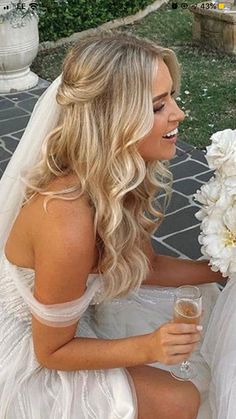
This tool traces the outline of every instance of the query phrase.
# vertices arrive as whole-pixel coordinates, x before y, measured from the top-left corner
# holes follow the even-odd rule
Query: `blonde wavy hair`
[[[171,194],[172,176],[166,161],[145,162],[137,150],[140,140],[148,134],[153,127],[154,117],[152,100],[153,86],[159,58],[163,59],[169,69],[177,96],[180,88],[180,66],[173,50],[159,46],[147,39],[141,39],[128,33],[116,31],[106,31],[81,39],[67,54],[62,67],[62,80],[57,93],[56,99],[61,108],[58,126],[46,136],[42,149],[42,157],[38,164],[32,168],[24,179],[27,186],[23,205],[38,193],[47,195],[44,208],[47,213],[47,202],[53,198],[73,200],[84,194],[94,211],[94,232],[99,252],[98,271],[103,274],[104,291],[102,299],[106,300],[127,295],[132,290],[138,289],[146,277],[150,268],[148,257],[144,254],[143,244],[150,240],[150,236],[161,223]],[[69,174],[76,175],[76,185],[59,191],[46,191],[50,180]],[[165,201],[162,208],[157,198],[160,191],[165,192]],[[65,196],[80,191],[74,196]]]

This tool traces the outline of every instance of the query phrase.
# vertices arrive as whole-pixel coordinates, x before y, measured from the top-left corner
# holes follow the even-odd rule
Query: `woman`
[[[200,401],[199,393],[207,390],[208,371],[198,351],[195,356],[199,369],[198,379],[194,383],[176,381],[166,370],[171,365],[186,360],[201,338],[198,326],[172,323],[173,287],[186,283],[198,284],[217,281],[221,277],[209,269],[206,262],[185,261],[154,254],[150,244],[150,236],[160,223],[164,213],[154,200],[156,192],[163,190],[170,196],[171,176],[166,163],[175,155],[176,132],[185,115],[173,98],[179,93],[180,75],[179,66],[174,52],[128,34],[107,32],[82,39],[68,54],[64,62],[62,74],[48,89],[36,106],[24,135],[0,183],[1,209],[1,233],[2,254],[0,272],[1,332],[0,419],[77,418],[146,418],[169,419],[177,415],[183,419],[196,419]],[[205,324],[218,293],[214,284],[202,286],[204,296]],[[19,184],[19,176],[25,169],[24,185]]]

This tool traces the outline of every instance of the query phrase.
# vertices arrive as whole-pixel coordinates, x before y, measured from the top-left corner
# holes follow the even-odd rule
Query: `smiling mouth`
[[[162,137],[165,139],[172,139],[176,137],[177,137],[178,132],[178,128],[177,127],[171,131],[164,136]]]
[[[177,138],[177,134],[176,134],[169,136],[168,137],[166,136],[161,137],[166,140],[169,140]]]

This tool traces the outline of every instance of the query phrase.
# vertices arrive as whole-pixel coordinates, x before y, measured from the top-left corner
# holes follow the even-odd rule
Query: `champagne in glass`
[[[200,323],[201,315],[201,309],[198,304],[198,303],[187,298],[183,298],[175,302],[174,309],[174,322],[177,323],[181,323],[194,324],[198,325]]]
[[[202,299],[200,289],[194,286],[182,286],[178,287],[175,293],[174,306],[174,312],[173,316],[174,322],[179,323],[194,324],[198,325],[200,322],[202,310]],[[195,366],[189,361],[185,361],[179,366],[173,367],[171,371],[171,375],[177,379],[184,381],[189,380],[193,378],[197,375],[197,371]]]

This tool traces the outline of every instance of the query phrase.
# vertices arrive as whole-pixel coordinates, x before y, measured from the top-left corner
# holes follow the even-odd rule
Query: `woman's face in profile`
[[[162,59],[158,59],[158,69],[153,92],[153,101],[154,123],[152,129],[147,136],[142,139],[138,146],[138,151],[145,161],[164,160],[170,160],[175,156],[176,150],[176,145],[177,135],[173,138],[162,138],[164,136],[177,128],[180,122],[184,120],[185,114],[178,106],[171,94],[173,91],[172,84],[172,80],[167,66]],[[164,95],[160,98],[158,97]]]

